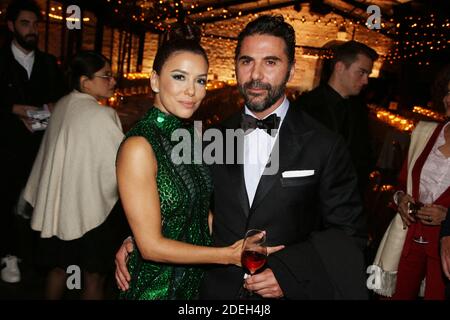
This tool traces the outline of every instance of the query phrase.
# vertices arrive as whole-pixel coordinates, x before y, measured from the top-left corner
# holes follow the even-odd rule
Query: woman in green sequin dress
[[[172,133],[177,129],[188,130],[192,138],[194,134],[193,128],[184,128],[182,119],[190,118],[206,94],[206,81],[208,66],[206,54],[199,44],[191,39],[167,43],[160,47],[154,61],[151,86],[155,94],[154,106],[127,135],[120,148],[117,160],[117,176],[120,196],[131,228],[136,246],[129,257],[128,266],[131,276],[128,290],[120,294],[120,299],[193,299],[197,297],[203,273],[202,264],[231,264],[240,265],[242,239],[229,247],[218,248],[210,247],[210,232],[208,225],[209,202],[212,190],[212,182],[207,168],[201,164],[189,163],[175,164],[171,157],[172,150],[179,141],[171,141]]]

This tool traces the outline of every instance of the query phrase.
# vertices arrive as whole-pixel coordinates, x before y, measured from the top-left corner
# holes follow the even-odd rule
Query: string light
[[[446,119],[446,117],[441,113],[428,109],[424,108],[420,106],[414,106],[413,108],[413,112],[416,113],[423,115],[437,121],[445,121]]]
[[[386,109],[373,105],[369,105],[368,107],[371,113],[375,115],[379,120],[399,130],[404,131],[411,133],[415,126],[415,121],[398,115],[388,111]]]
[[[376,48],[381,62],[396,63],[405,59],[413,59],[417,60],[422,56],[443,50],[450,46],[448,35],[450,28],[450,22],[449,18],[431,15],[421,17],[411,16],[404,17],[400,20],[392,17],[382,22],[384,34],[377,30],[371,30],[365,27],[366,17],[361,16],[361,20],[349,20],[334,12],[320,16],[304,11],[294,12],[290,6],[285,9],[270,10],[274,13],[282,13],[297,31],[299,46],[296,53],[302,56],[320,59],[329,59],[333,57],[330,52],[321,48],[327,43],[335,39],[339,27],[347,28],[347,36]],[[219,60],[225,57],[220,57],[225,52],[233,53],[236,42],[235,38],[246,23],[259,15],[255,13],[251,14],[246,13],[247,8],[238,5],[225,7],[213,5],[205,6],[203,1],[191,1],[187,2],[170,0],[166,1],[139,0],[135,1],[107,0],[103,3],[109,6],[120,20],[127,21],[131,16],[132,21],[145,25],[151,25],[156,32],[162,32],[168,29],[171,24],[179,19],[181,13],[199,26],[203,35],[208,35],[207,41],[215,41],[212,48]],[[234,64],[234,57],[232,53],[227,58]],[[421,61],[421,65],[425,66],[429,65],[429,61]],[[305,49],[305,47],[316,47],[316,50]],[[204,8],[202,12],[196,10],[200,7]],[[403,39],[398,42],[392,39]],[[320,29],[320,33],[313,29]],[[209,19],[214,19],[212,24]],[[52,13],[56,13],[55,7]]]
[[[59,20],[63,20],[64,18],[62,16],[49,13],[48,16],[53,19]],[[79,19],[77,18],[67,17],[66,20],[69,21],[79,21]],[[88,17],[84,17],[83,20],[85,22],[89,22],[90,20],[90,18]]]
[[[400,55],[397,48],[393,48],[381,59],[383,59],[389,62],[407,58],[412,58],[416,59],[419,54],[424,54],[441,51],[447,48],[450,42],[449,38],[450,26],[449,18],[441,17],[430,14],[429,17],[423,16],[408,16],[403,18],[401,22],[397,22],[395,30],[391,32],[394,36],[403,39],[403,41],[394,43],[402,49],[402,52],[407,54]],[[417,64],[421,66],[425,66],[429,65],[429,62],[417,61]],[[422,48],[419,50],[416,48]]]

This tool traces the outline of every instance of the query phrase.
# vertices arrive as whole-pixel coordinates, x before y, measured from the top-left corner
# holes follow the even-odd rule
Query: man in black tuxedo
[[[370,138],[368,128],[368,108],[359,95],[361,91],[368,83],[368,77],[372,71],[373,63],[378,57],[376,51],[362,43],[352,40],[337,46],[334,50],[334,54],[331,64],[331,76],[327,79],[321,79],[321,84],[316,88],[299,96],[293,104],[306,112],[329,129],[341,135],[344,139],[349,149],[352,161],[357,173],[360,193],[364,195],[368,180],[369,172],[373,165]]]
[[[239,155],[232,164],[213,164],[212,169],[214,185],[214,215],[212,232],[215,246],[226,246],[244,237],[246,229],[261,229],[267,232],[267,246],[286,245],[284,249],[269,256],[266,269],[246,280],[246,287],[255,293],[255,297],[297,299],[367,299],[362,249],[357,240],[358,236],[364,237],[364,223],[361,219],[361,204],[357,189],[356,177],[346,146],[340,137],[325,128],[298,108],[290,107],[285,95],[286,83],[293,77],[295,68],[295,30],[280,16],[268,16],[264,15],[249,23],[239,35],[235,58],[238,87],[245,100],[245,111],[232,116],[223,126],[223,130],[245,129],[246,135],[241,139],[225,142],[225,152],[235,150],[234,155]],[[213,266],[206,272],[201,292],[201,299],[236,299],[243,283],[244,269],[233,266]],[[126,268],[125,264],[126,250],[124,244],[116,256],[118,285],[122,288]]]
[[[247,229],[266,229],[269,246],[283,244],[286,248],[269,256],[266,270],[246,280],[246,287],[260,296],[268,298],[307,299],[366,299],[363,257],[361,249],[351,237],[364,235],[364,223],[361,219],[361,205],[357,190],[357,181],[346,146],[342,139],[325,128],[298,108],[290,106],[285,94],[286,83],[293,77],[295,69],[295,30],[279,16],[262,16],[249,23],[239,35],[235,58],[238,87],[245,100],[245,116],[241,113],[237,114],[224,124],[224,129],[237,129],[250,115],[260,120],[276,117],[280,127],[278,134],[273,137],[259,127],[245,135],[242,145],[244,164],[217,164],[212,167],[214,186],[214,203],[213,238],[216,246],[225,246],[243,237]],[[239,290],[244,273],[242,269],[234,266],[214,266],[206,273],[201,297],[209,299],[234,299]],[[251,157],[256,154],[259,161],[255,164]]]
[[[26,182],[44,131],[36,131],[38,123],[32,121],[29,116],[29,112],[40,110],[46,104],[51,108],[52,103],[56,102],[64,93],[63,78],[54,57],[37,49],[38,39],[38,23],[40,15],[40,9],[34,1],[12,1],[7,10],[7,21],[8,27],[13,36],[13,40],[0,50],[0,149],[3,165],[0,169],[0,224],[1,228],[0,257],[6,254],[14,254],[17,249],[17,237],[12,227],[13,215],[20,193]],[[6,269],[2,270],[2,280],[9,282],[20,282],[20,274],[17,269],[15,257],[8,257],[6,264]]]

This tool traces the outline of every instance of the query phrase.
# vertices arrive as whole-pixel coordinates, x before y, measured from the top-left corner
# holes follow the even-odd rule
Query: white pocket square
[[[291,171],[286,171],[282,172],[282,177],[285,178],[304,177],[310,176],[314,175],[315,171],[316,170],[295,170]]]

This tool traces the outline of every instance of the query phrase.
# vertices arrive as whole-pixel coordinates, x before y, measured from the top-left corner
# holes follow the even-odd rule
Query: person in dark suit
[[[362,43],[352,40],[340,45],[334,49],[334,56],[331,62],[331,76],[327,79],[321,79],[321,84],[311,91],[305,93],[298,97],[294,104],[299,107],[331,130],[342,135],[349,149],[353,164],[357,172],[360,194],[364,195],[368,180],[369,173],[373,163],[368,125],[368,108],[359,95],[361,91],[368,83],[368,78],[372,70],[373,63],[378,57],[376,51]]]
[[[342,138],[327,129],[298,108],[290,106],[285,94],[286,83],[293,77],[295,69],[295,30],[280,16],[263,15],[248,24],[239,35],[235,58],[238,87],[245,100],[245,110],[231,117],[221,129],[233,133],[245,130],[245,137],[226,141],[224,147],[225,159],[230,160],[226,152],[236,151],[233,163],[216,163],[211,166],[214,186],[214,213],[212,233],[215,246],[225,246],[243,237],[247,229],[261,229],[266,231],[268,245],[285,245],[284,249],[269,256],[266,267],[263,271],[248,278],[244,286],[258,298],[311,299],[366,299],[364,260],[360,240],[365,238],[365,227],[361,212],[361,204],[357,189],[357,180],[349,155]],[[209,269],[204,278],[200,299],[237,299],[243,283],[244,269],[228,265]],[[125,244],[116,255],[116,278],[120,288],[125,289],[128,276],[125,261],[131,245]]]
[[[29,112],[41,110],[46,103],[51,110],[52,103],[56,102],[64,93],[63,78],[54,57],[37,49],[38,39],[38,23],[40,16],[40,10],[35,1],[13,1],[7,9],[7,25],[14,38],[0,52],[0,152],[4,163],[0,171],[0,218],[1,234],[0,256],[7,254],[15,254],[17,242],[14,235],[16,231],[12,228],[13,214],[20,194],[26,182],[43,135],[43,131],[36,131],[36,124],[29,118]],[[2,271],[2,280],[9,282],[20,282],[20,275],[15,256],[9,256],[7,262],[7,268],[12,270]]]

